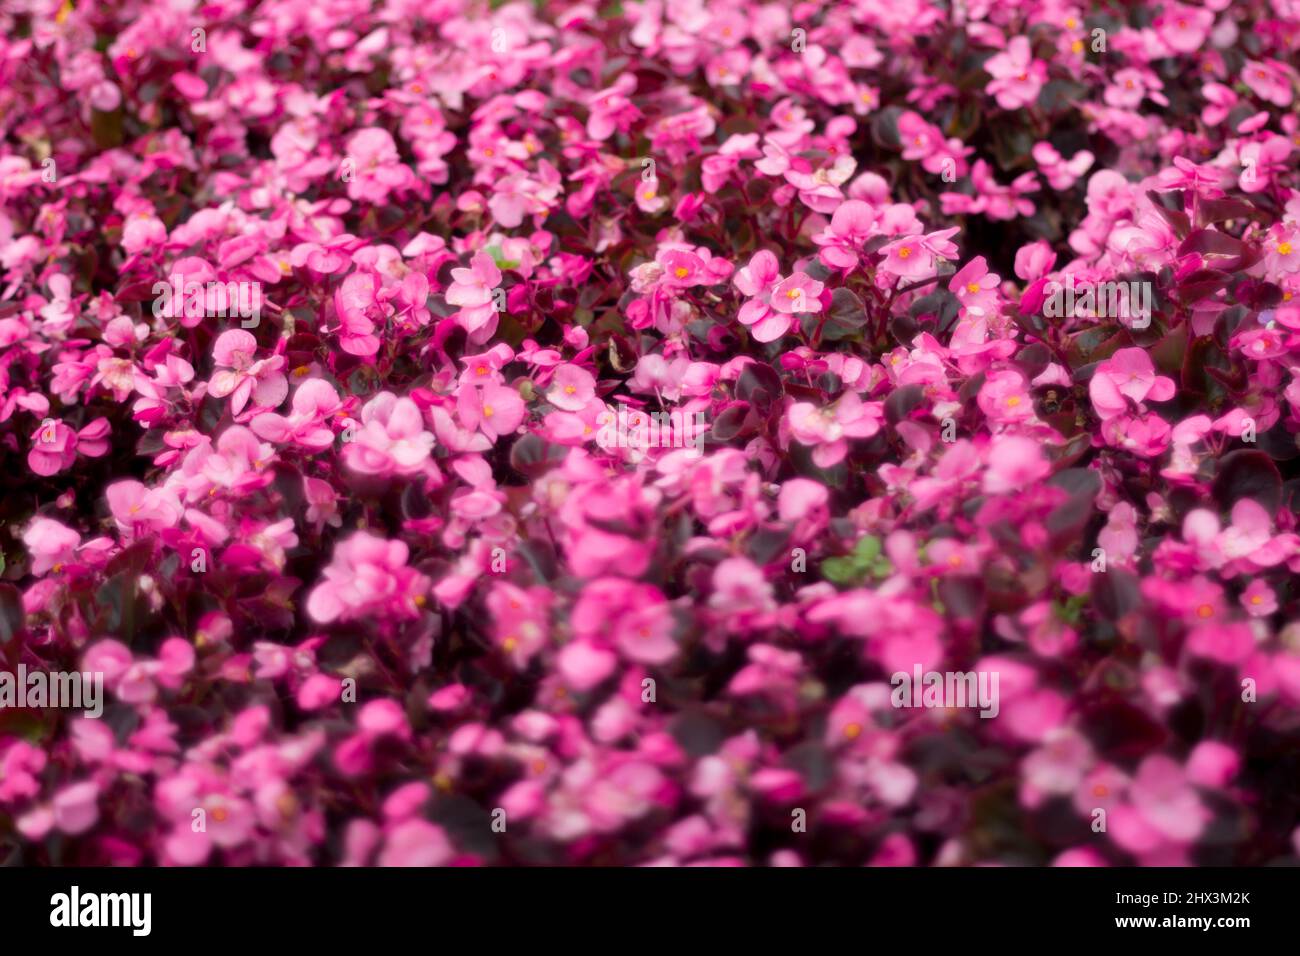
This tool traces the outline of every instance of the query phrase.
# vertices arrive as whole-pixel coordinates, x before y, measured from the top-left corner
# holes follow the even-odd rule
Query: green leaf
[[[847,585],[856,583],[860,578],[862,571],[853,559],[848,557],[832,557],[824,560],[821,564],[821,568],[824,578],[836,584]]]
[[[502,270],[516,269],[520,265],[519,261],[506,259],[500,246],[494,245],[486,248],[486,252],[492,257],[497,267]]]
[[[859,560],[863,567],[870,566],[881,553],[882,545],[880,539],[874,536],[868,535],[859,540],[854,549],[854,554]]]

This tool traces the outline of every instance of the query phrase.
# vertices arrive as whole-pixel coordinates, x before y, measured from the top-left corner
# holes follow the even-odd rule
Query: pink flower
[[[390,134],[382,128],[368,127],[358,131],[348,138],[342,172],[347,183],[347,191],[350,198],[376,204],[384,202],[391,192],[408,189],[414,180],[414,173],[401,162],[396,146]]]
[[[396,619],[415,617],[430,587],[429,578],[406,566],[409,553],[406,543],[391,541],[363,532],[358,532],[336,546],[331,563],[325,568],[323,579],[308,595],[306,609],[314,621],[324,624],[370,616]]]
[[[1209,126],[1215,126],[1223,122],[1237,103],[1239,98],[1230,88],[1218,83],[1211,82],[1205,84],[1201,92],[1208,103],[1202,112],[1202,119]]]
[[[435,442],[434,435],[424,429],[424,423],[419,407],[410,398],[400,398],[390,392],[380,392],[363,407],[361,415],[362,425],[344,446],[342,456],[347,467],[361,474],[385,476],[414,474],[431,468],[430,452]]]
[[[454,268],[451,273],[453,281],[446,293],[447,303],[461,307],[456,319],[475,343],[486,341],[496,330],[498,318],[494,294],[501,286],[502,275],[492,256],[485,252],[478,252],[472,257],[470,268]]]
[[[133,540],[142,533],[175,527],[182,518],[183,507],[172,489],[166,488],[149,489],[137,481],[129,479],[110,484],[106,489],[105,494],[119,532],[126,541]]]
[[[1168,3],[1152,23],[1159,37],[1173,50],[1180,53],[1194,53],[1204,45],[1214,22],[1214,14],[1209,10],[1177,3]]]
[[[81,541],[81,536],[74,530],[53,519],[39,517],[34,519],[23,535],[23,541],[34,558],[31,573],[40,576],[53,569],[57,572],[63,564],[72,560],[75,552]]]
[[[1218,741],[1206,740],[1196,745],[1187,759],[1186,770],[1188,779],[1199,786],[1211,788],[1221,788],[1226,786],[1236,777],[1241,765],[1240,755],[1231,747]]]
[[[335,291],[334,306],[340,322],[339,332],[340,344],[345,352],[365,358],[372,357],[379,351],[380,339],[375,333],[376,327],[384,321],[377,298],[378,278],[370,274],[358,272],[347,276]]]
[[[272,412],[264,412],[253,417],[249,424],[250,429],[261,438],[278,444],[293,443],[312,450],[321,451],[331,446],[335,437],[332,429],[324,423],[338,412],[341,406],[338,394],[332,385],[323,379],[311,378],[299,385],[293,396],[290,415],[286,417]]]
[[[54,812],[54,825],[64,832],[72,836],[87,832],[99,819],[99,788],[93,781],[87,780],[80,783],[74,783],[55,794],[51,806]]]
[[[837,402],[825,408],[819,408],[811,403],[801,402],[791,405],[785,416],[791,435],[803,445],[813,446],[812,460],[821,468],[829,468],[841,461],[848,452],[848,440],[852,438],[869,438],[879,432],[884,420],[883,411],[879,403],[863,403],[855,392],[847,392]]]
[[[492,383],[480,388],[466,382],[457,390],[457,410],[461,423],[467,428],[477,428],[494,441],[502,435],[510,434],[516,431],[526,415],[526,407],[517,390],[508,386]]]
[[[582,367],[570,364],[560,365],[555,371],[550,387],[545,396],[549,403],[562,411],[577,412],[585,408],[595,397],[595,378]]]
[[[1257,579],[1250,582],[1241,596],[1241,605],[1251,617],[1268,617],[1277,611],[1279,605],[1274,591],[1261,580]]]
[[[780,278],[777,260],[771,252],[762,249],[752,257],[749,264],[736,272],[733,281],[739,291],[750,297],[742,307],[738,316],[740,323],[752,327],[753,338],[760,343],[774,341],[785,334],[793,324],[792,314],[821,312],[822,306],[819,298],[824,285],[799,271],[785,279]]]
[[[1067,162],[1048,142],[1038,142],[1031,151],[1031,155],[1042,171],[1051,187],[1058,190],[1068,189],[1091,168],[1095,158],[1089,150],[1080,150]]]
[[[453,857],[453,850],[442,828],[421,819],[412,819],[398,825],[388,834],[376,864],[382,867],[434,867],[446,865]]]
[[[654,587],[617,578],[601,578],[590,583],[583,590],[572,612],[572,627],[577,637],[591,641],[601,639],[610,640],[626,659],[648,664],[664,664],[677,655],[678,649],[673,637],[674,623],[666,601],[662,594]]]
[[[75,462],[78,442],[78,434],[60,420],[46,419],[31,436],[32,446],[28,454],[28,465],[37,475],[48,476],[53,475],[69,467]]]
[[[1258,97],[1278,107],[1285,108],[1292,104],[1293,94],[1291,78],[1283,65],[1273,60],[1261,61],[1247,60],[1243,68],[1241,79]]]
[[[1129,789],[1130,800],[1138,816],[1137,827],[1150,827],[1160,839],[1181,843],[1189,843],[1198,837],[1212,817],[1188,781],[1183,769],[1171,758],[1158,754],[1144,758]],[[1134,852],[1142,852],[1146,847],[1146,838],[1120,821],[1115,821],[1111,835],[1118,844]],[[1122,816],[1117,809],[1113,816]]]
[[[936,268],[935,257],[921,242],[919,238],[909,236],[893,241],[882,247],[880,251],[886,258],[881,265],[882,269],[901,278],[910,279],[926,278],[934,274]]]
[[[1051,467],[1045,458],[1039,443],[1017,435],[1003,435],[994,439],[988,454],[988,469],[984,476],[983,487],[986,492],[992,494],[1003,494],[1021,491],[1052,472]]]
[[[760,631],[771,623],[771,617],[777,609],[772,588],[760,568],[748,559],[739,557],[723,560],[714,570],[712,581],[713,591],[709,601],[710,608],[725,621],[728,630],[737,633]]]
[[[1292,151],[1291,142],[1285,137],[1266,133],[1262,140],[1246,144],[1239,149],[1239,156],[1243,169],[1239,179],[1240,188],[1245,192],[1256,193],[1264,191],[1273,182],[1286,174],[1293,164],[1290,160]]]
[[[209,394],[219,398],[231,396],[231,412],[238,415],[251,398],[256,407],[272,409],[279,406],[288,393],[287,379],[281,370],[286,362],[281,354],[260,360],[256,359],[257,341],[251,333],[242,329],[233,329],[220,334],[213,346],[214,362],[218,367],[209,384]]]
[[[608,677],[617,665],[617,655],[610,649],[591,639],[571,641],[563,647],[557,656],[557,668],[560,675],[568,685],[579,691],[586,691],[598,685]]]
[[[1146,400],[1167,401],[1175,395],[1175,385],[1171,378],[1156,375],[1149,354],[1142,348],[1125,348],[1117,351],[1108,359],[1098,365],[1089,384],[1089,394],[1097,415],[1104,420],[1122,414],[1129,408],[1128,401],[1139,404]]]
[[[1016,110],[1034,103],[1047,78],[1047,65],[1033,58],[1028,38],[1021,36],[1013,36],[1005,50],[995,55],[985,62],[984,69],[993,79],[986,87],[989,93],[994,95],[999,106],[1007,110]]]

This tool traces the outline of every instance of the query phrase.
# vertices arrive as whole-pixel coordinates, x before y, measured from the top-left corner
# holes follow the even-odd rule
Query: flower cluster
[[[670,865],[1267,864],[1300,855],[1295,768],[1300,729],[1300,8],[1291,0],[1124,5],[1053,0],[712,0],[171,3],[20,0],[0,5],[0,449],[0,668],[102,674],[104,714],[0,706],[0,861],[139,865]],[[893,674],[994,673],[998,707],[898,706]],[[612,434],[627,411],[708,423],[696,446]],[[1151,295],[1139,321],[1102,294],[1119,283]],[[1069,284],[1067,314],[1045,306]]]

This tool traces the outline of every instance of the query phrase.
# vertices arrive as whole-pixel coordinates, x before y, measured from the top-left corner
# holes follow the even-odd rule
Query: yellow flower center
[[[860,736],[863,727],[857,722],[846,725],[843,729],[843,734],[847,739],[852,740]]]
[[[483,406],[483,411],[484,417],[489,418],[494,415],[494,409],[489,405]]]
[[[675,276],[680,279],[685,278],[689,274],[689,270],[684,267],[679,267],[674,270]]]
[[[898,253],[899,257],[905,259],[909,257],[912,252],[911,248],[906,246],[899,249]]]
[[[980,284],[973,282],[967,284],[966,288],[969,293],[974,294],[978,293],[980,290]]]
[[[1288,242],[1278,243],[1277,250],[1281,255],[1290,255],[1292,251],[1292,245]]]
[[[1207,604],[1202,604],[1196,609],[1196,613],[1200,618],[1205,619],[1211,617],[1213,614],[1213,609],[1211,605]]]

